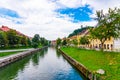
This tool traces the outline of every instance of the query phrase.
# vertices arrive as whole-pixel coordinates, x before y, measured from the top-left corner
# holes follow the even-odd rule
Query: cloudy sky
[[[92,26],[96,25],[97,22],[94,20],[92,19],[96,16],[95,15],[96,10],[100,10],[103,9],[106,13],[109,8],[119,7],[120,9],[120,0],[1,0],[0,3],[0,26],[4,25],[6,26],[10,26],[8,27],[13,28],[27,35],[32,37],[35,34],[40,34],[40,36],[47,38],[45,39],[53,40],[59,37],[61,38],[67,36],[75,29],[80,28],[81,25],[85,25],[84,26],[88,25]]]

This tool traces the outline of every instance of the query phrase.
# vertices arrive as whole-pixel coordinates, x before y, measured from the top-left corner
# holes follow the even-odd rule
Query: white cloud
[[[0,1],[0,2],[0,7],[2,7],[10,9],[16,11],[22,17],[21,19],[17,19],[7,18],[0,17],[0,25],[6,25],[19,31],[29,36],[32,36],[37,33],[38,34],[40,34],[40,36],[43,36],[50,40],[55,39],[59,37],[61,37],[61,38],[66,36],[70,33],[75,29],[80,27],[80,25],[91,25],[91,26],[96,24],[96,21],[92,21],[84,22],[75,23],[71,22],[72,19],[66,15],[60,15],[65,17],[61,18],[59,16],[60,14],[53,11],[59,8],[66,8],[64,7],[72,8],[76,8],[82,6],[84,6],[86,4],[90,4],[90,8],[94,8],[93,9],[95,13],[95,10],[103,9],[106,10],[110,7],[119,6],[120,1],[118,0],[109,0],[109,2],[105,0],[71,0],[57,0],[53,2],[49,0],[15,0],[14,1],[8,0],[4,0]],[[17,24],[12,20],[23,22],[23,24]],[[93,13],[92,15],[90,14],[91,17],[95,17],[95,15]]]

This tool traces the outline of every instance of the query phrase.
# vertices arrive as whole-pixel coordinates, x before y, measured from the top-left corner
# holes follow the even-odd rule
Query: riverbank
[[[20,52],[24,52],[22,51],[12,51],[14,52],[10,51],[12,52],[0,52],[0,58],[3,57],[5,57],[11,55],[16,54]]]
[[[25,57],[36,52],[40,51],[42,48],[36,48],[38,49],[33,49],[23,52],[21,52],[17,54],[11,55],[6,57],[0,58],[0,67],[2,67],[16,61]],[[45,48],[44,46],[43,48]]]
[[[92,72],[95,73],[97,73],[95,72],[99,69],[103,69],[105,72],[106,73],[102,75],[98,74],[96,75],[100,76],[103,80],[118,80],[120,79],[119,74],[120,76],[120,63],[119,65],[120,61],[120,53],[112,52],[105,52],[90,50],[81,49],[72,47],[62,47],[61,50],[65,52],[68,56],[70,56],[74,59],[82,64],[88,69]]]

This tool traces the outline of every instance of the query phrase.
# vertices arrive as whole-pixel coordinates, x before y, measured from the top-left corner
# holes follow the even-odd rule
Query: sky
[[[44,37],[49,40],[54,40],[58,38],[59,37],[61,38],[66,37],[74,30],[81,27],[81,25],[86,26],[95,26],[97,23],[98,22],[93,19],[96,17],[96,10],[100,10],[103,9],[105,14],[109,8],[113,8],[116,7],[120,8],[120,0],[1,0],[0,3],[0,26],[4,25],[17,30],[33,38],[34,34],[38,34],[42,37]]]

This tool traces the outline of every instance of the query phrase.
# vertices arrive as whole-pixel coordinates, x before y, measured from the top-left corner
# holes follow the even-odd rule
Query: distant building
[[[56,46],[56,40],[52,40],[54,41],[51,41],[51,46]]]
[[[97,48],[101,48],[101,42],[97,39],[89,39],[90,43],[91,44],[85,45],[81,45],[80,42],[79,42],[81,37],[85,36],[89,36],[90,34],[89,30],[87,29],[85,30],[84,30],[77,35],[71,37],[68,39],[74,40],[72,39],[77,39],[78,43],[78,47],[81,46],[83,46],[87,48],[92,48],[93,49]],[[104,44],[104,49],[107,50],[114,50],[117,51],[115,50],[120,51],[120,37],[119,39],[115,39],[111,37],[111,38],[106,40]]]

